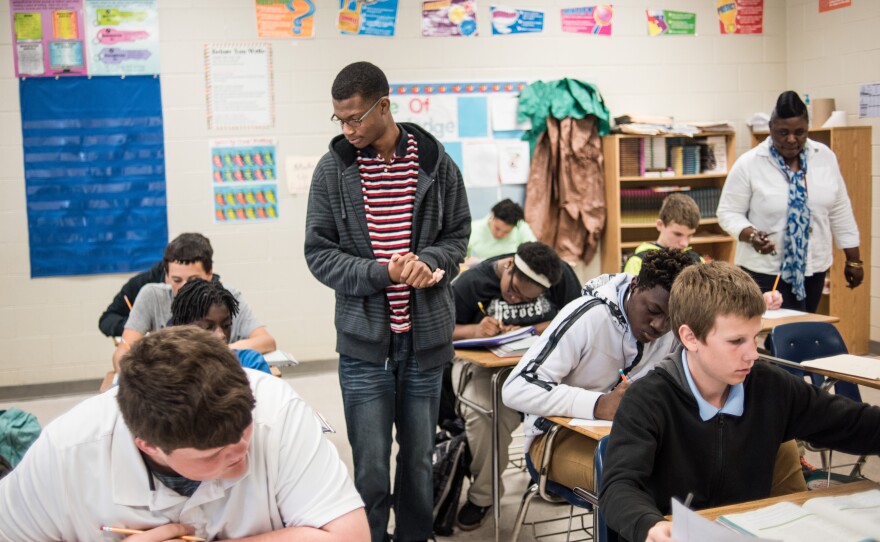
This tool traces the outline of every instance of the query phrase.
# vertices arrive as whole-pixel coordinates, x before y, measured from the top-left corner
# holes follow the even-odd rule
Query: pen
[[[104,532],[110,532],[120,534],[140,534],[146,531],[140,530],[117,527],[101,526],[100,530]],[[179,539],[188,541],[193,542],[206,542],[206,539],[194,536],[187,535],[178,537]]]
[[[629,384],[629,381],[623,369],[620,369],[619,372],[620,377],[623,382]]]
[[[683,504],[685,508],[690,508],[690,506],[692,502],[694,496],[692,492],[689,492]]]
[[[133,310],[132,309],[132,304],[127,296],[128,295],[123,294],[124,299],[128,307],[129,311]]]
[[[775,292],[777,289],[778,283],[780,279],[781,275],[782,274],[778,274],[775,280],[772,290],[772,292]]]

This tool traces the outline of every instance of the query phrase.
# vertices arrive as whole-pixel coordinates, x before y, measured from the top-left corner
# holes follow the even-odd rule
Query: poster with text
[[[16,77],[32,77],[39,76],[52,77],[62,75],[85,75],[87,71],[87,61],[84,48],[83,0],[9,0],[15,71]]]
[[[478,35],[476,12],[476,0],[432,0],[422,2],[422,36],[429,37],[451,37],[474,36]]]
[[[396,121],[416,123],[442,142],[447,153],[457,164],[462,171],[466,186],[470,188],[481,187],[497,188],[502,182],[514,184],[525,181],[529,167],[530,159],[527,149],[524,155],[518,143],[523,133],[522,126],[517,124],[515,118],[516,94],[527,86],[522,81],[503,81],[499,82],[395,83],[391,85],[392,114]],[[494,119],[500,113],[502,118]],[[501,106],[494,105],[497,100]]]
[[[851,0],[819,0],[819,12],[822,13],[834,10],[851,6]]]
[[[763,8],[764,0],[718,0],[716,9],[719,22],[719,26],[721,34],[763,34]]]
[[[206,77],[208,108],[208,124],[210,129],[233,128],[268,128],[274,126],[274,101],[272,71],[272,51],[270,43],[233,43],[231,44],[209,44],[205,45]]]
[[[365,35],[393,37],[395,33],[398,4],[398,0],[340,0],[340,7],[337,19],[337,27],[342,34]]]
[[[211,141],[211,162],[214,205],[214,219],[217,223],[250,222],[278,219],[276,142],[274,138],[242,138],[240,139],[219,139]]]
[[[314,16],[316,8],[315,0],[255,0],[255,6],[258,38],[283,38],[306,39],[314,37]]]
[[[89,55],[89,75],[151,75],[160,73],[160,65],[157,0],[85,0],[87,50]]]
[[[665,10],[659,9],[648,9],[646,12],[648,32],[649,36],[672,35],[695,35],[696,23],[696,13]]]
[[[491,10],[492,35],[506,35],[526,33],[538,33],[543,32],[544,22],[544,13],[540,11],[528,10],[499,6],[491,6]]]
[[[604,5],[570,8],[565,8],[561,10],[562,31],[570,33],[580,33],[607,36],[611,36],[612,32],[612,27],[613,5]]]

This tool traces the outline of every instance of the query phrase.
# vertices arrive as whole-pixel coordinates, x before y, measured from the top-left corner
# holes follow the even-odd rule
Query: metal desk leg
[[[512,367],[508,367],[497,370],[492,377],[492,449],[493,459],[492,463],[493,487],[493,513],[495,537],[496,542],[500,541],[500,476],[499,453],[499,432],[500,426],[499,415],[499,411],[501,407],[500,396],[500,388],[507,376],[512,371]]]

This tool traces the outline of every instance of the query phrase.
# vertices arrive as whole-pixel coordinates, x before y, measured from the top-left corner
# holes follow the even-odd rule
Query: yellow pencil
[[[772,290],[772,292],[775,292],[777,288],[781,275],[782,274],[778,274],[775,280]]]
[[[124,299],[128,307],[129,311],[133,310],[132,309],[132,304],[127,296],[128,295],[123,294]]]
[[[478,307],[483,314],[486,315],[486,312],[482,303],[483,302],[478,301],[477,306],[478,304]]]
[[[120,534],[140,534],[146,531],[140,530],[117,527],[101,526],[100,530],[104,532],[110,532]],[[206,542],[206,539],[194,536],[187,535],[178,537],[180,540],[184,540],[192,542]]]

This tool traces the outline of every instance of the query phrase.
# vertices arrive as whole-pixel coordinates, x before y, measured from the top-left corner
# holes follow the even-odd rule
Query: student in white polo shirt
[[[49,424],[17,468],[0,483],[0,541],[103,540],[100,529],[105,526],[147,531],[127,540],[166,541],[190,534],[208,540],[227,540],[263,534],[257,540],[296,540],[314,530],[324,531],[322,540],[369,541],[369,531],[363,504],[333,445],[322,436],[321,426],[313,411],[284,381],[256,371],[242,369],[232,351],[211,333],[189,326],[161,329],[137,342],[122,360],[119,387],[87,400]]]

